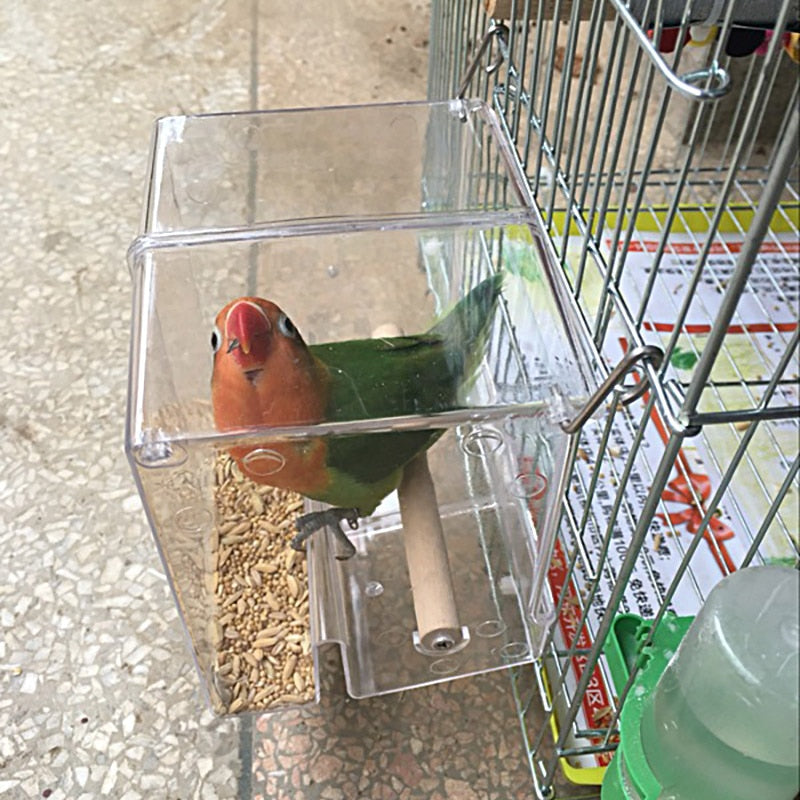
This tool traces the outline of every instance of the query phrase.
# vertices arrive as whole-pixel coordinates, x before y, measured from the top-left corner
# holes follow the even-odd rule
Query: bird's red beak
[[[265,312],[256,304],[246,300],[241,300],[230,308],[226,321],[226,336],[229,352],[234,353],[238,360],[245,361],[240,356],[252,356],[256,359],[265,355],[267,342],[272,326]]]

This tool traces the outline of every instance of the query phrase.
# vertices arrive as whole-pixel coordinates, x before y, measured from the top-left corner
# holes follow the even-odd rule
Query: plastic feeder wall
[[[348,691],[355,698],[385,693],[531,661],[552,615],[547,596],[533,596],[543,531],[554,526],[568,438],[559,425],[586,399],[588,367],[563,285],[536,227],[527,182],[515,165],[497,116],[482,102],[457,101],[162,118],[155,126],[142,230],[129,252],[134,291],[126,449],[212,708],[232,711],[218,667],[219,630],[212,625],[220,606],[209,575],[220,533],[214,498],[217,458],[235,441],[258,442],[416,428],[445,429],[429,455],[464,640],[461,647],[440,657],[422,652],[414,636],[416,626],[396,496],[391,496],[351,536],[358,554],[349,561],[337,561],[327,536],[315,535],[308,552],[312,648],[331,640],[342,647]],[[408,333],[421,332],[481,280],[500,270],[506,277],[478,378],[458,410],[425,417],[346,421],[288,429],[254,428],[237,437],[215,431],[210,411],[211,333],[215,314],[234,297],[254,294],[270,298],[284,309],[309,343],[368,337],[379,324],[394,323]]]

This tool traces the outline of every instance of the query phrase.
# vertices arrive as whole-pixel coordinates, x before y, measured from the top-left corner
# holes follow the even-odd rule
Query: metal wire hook
[[[577,432],[591,417],[610,393],[621,383],[624,378],[639,362],[648,361],[657,369],[663,361],[664,353],[662,349],[654,345],[644,345],[628,351],[622,359],[614,368],[605,380],[580,411],[572,420],[562,423],[561,428],[567,433],[571,434]],[[620,394],[619,402],[626,405],[641,397],[648,388],[649,381],[644,379]]]
[[[457,93],[457,99],[463,99],[473,76],[484,53],[487,49],[493,37],[498,37],[503,44],[507,43],[509,31],[508,27],[502,23],[495,23],[486,32],[473,58],[468,65]],[[486,74],[491,74],[497,71],[503,62],[504,56],[502,49],[498,48],[497,54],[492,64],[485,68]]]

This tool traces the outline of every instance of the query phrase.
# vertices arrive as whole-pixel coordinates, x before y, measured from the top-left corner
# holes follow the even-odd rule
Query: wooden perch
[[[406,465],[403,478],[398,490],[405,548],[420,642],[425,650],[445,652],[458,644],[462,639],[449,564],[435,490],[427,462],[427,454],[423,452]]]
[[[424,451],[406,465],[398,491],[404,543],[417,625],[417,633],[422,649],[428,652],[444,654],[462,644],[462,631],[459,623],[454,591],[435,489],[428,465],[427,455]],[[397,326],[386,324],[375,329],[372,334],[373,338],[403,335]]]

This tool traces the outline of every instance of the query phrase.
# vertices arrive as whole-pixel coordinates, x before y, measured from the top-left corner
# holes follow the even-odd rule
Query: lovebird
[[[502,278],[498,273],[477,285],[428,331],[418,334],[307,345],[285,312],[273,302],[257,297],[241,297],[230,302],[218,313],[211,337],[213,356],[211,394],[215,425],[221,432],[261,426],[289,426],[441,412],[459,408],[459,399],[474,381],[501,290]],[[324,511],[304,515],[297,519],[293,548],[302,549],[304,541],[318,529],[328,524],[343,546],[346,559],[356,551],[340,525],[345,519],[352,530],[358,527],[358,519],[372,514],[381,500],[399,486],[404,466],[438,439],[444,431],[427,429],[275,440],[231,448],[230,453],[243,473],[254,481],[294,491],[333,506]]]

